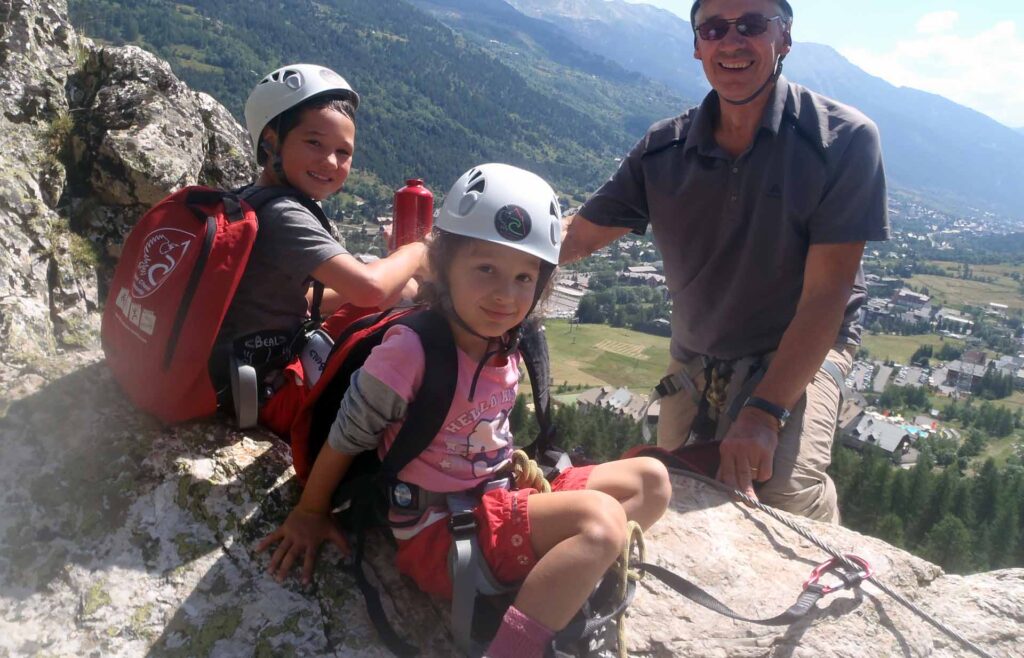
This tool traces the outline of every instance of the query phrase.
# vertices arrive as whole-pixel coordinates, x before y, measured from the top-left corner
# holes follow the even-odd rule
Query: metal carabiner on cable
[[[864,559],[852,554],[844,554],[842,559],[835,557],[817,566],[803,586],[805,590],[810,589],[817,589],[822,596],[844,589],[857,587],[865,580],[869,579],[872,575],[871,565]],[[840,579],[841,583],[834,585],[823,585],[819,581],[826,574],[831,574]],[[848,564],[855,564],[859,569],[851,572]]]

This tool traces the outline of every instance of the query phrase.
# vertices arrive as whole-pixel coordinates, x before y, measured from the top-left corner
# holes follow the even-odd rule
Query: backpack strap
[[[557,435],[557,428],[554,424],[550,391],[550,361],[544,326],[540,320],[532,319],[523,325],[518,349],[529,376],[539,430],[537,437],[523,450],[536,461],[547,479],[551,481],[560,473],[572,465],[568,453],[556,445]]]
[[[330,221],[319,204],[295,188],[287,186],[270,186],[257,188],[251,194],[245,194],[253,187],[245,188],[238,193],[254,210],[258,216],[261,208],[273,200],[284,197],[290,198],[299,203],[315,217],[324,229],[330,234]],[[325,285],[314,278],[314,292],[311,307],[311,319],[314,327],[319,326],[322,320],[322,316],[320,311]]]
[[[426,449],[442,428],[455,393],[458,376],[458,366],[457,353],[453,334],[446,318],[431,309],[399,318],[395,323],[413,329],[419,337],[425,353],[425,361],[423,381],[414,399],[410,404],[403,424],[381,464],[381,475],[387,481],[395,481],[401,470]]]

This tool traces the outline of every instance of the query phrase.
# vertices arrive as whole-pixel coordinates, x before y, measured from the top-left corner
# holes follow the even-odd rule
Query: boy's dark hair
[[[448,296],[449,285],[448,278],[448,268],[454,261],[459,250],[465,245],[479,239],[435,229],[428,247],[428,261],[435,280],[422,283],[415,302],[424,303],[434,309],[443,310],[445,301]],[[554,276],[548,276],[533,308],[533,313],[542,305],[553,289]],[[541,277],[547,264],[541,261]]]
[[[317,110],[328,109],[339,112],[355,122],[355,106],[348,100],[343,99],[328,94],[323,96],[315,96],[283,112],[268,123],[267,127],[274,129],[278,136],[278,145],[283,144],[286,135],[300,123],[302,112],[311,109]],[[268,154],[260,142],[257,152],[257,162],[261,166],[267,163]]]

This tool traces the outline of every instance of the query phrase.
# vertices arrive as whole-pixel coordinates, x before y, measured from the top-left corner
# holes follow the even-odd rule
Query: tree
[[[880,519],[876,526],[875,534],[879,538],[897,547],[902,547],[904,540],[904,524],[902,519],[897,515],[893,513],[889,513]]]
[[[920,365],[927,368],[929,364],[929,359],[933,356],[934,348],[930,345],[921,345],[914,353],[910,359],[910,363],[916,365]]]
[[[948,342],[944,342],[936,358],[942,361],[951,361],[959,359],[962,355],[962,349],[960,349]]]
[[[605,319],[595,296],[591,294],[587,294],[581,300],[576,312],[576,318],[580,323],[595,324],[603,323]]]
[[[926,534],[922,552],[927,559],[939,565],[948,572],[963,574],[969,572],[973,564],[972,555],[972,544],[971,533],[963,522],[951,515],[947,515]]]
[[[523,431],[527,422],[529,414],[525,395],[521,394],[517,397],[509,416],[510,430],[514,436],[524,436]]]

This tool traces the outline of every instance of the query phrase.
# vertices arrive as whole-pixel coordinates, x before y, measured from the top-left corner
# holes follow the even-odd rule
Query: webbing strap
[[[642,413],[642,432],[644,440],[649,443],[652,438],[650,428],[650,424],[646,421],[650,407],[657,401],[685,390],[695,402],[698,402],[701,396],[692,378],[683,370],[676,373],[663,377],[651,392],[649,400]]]
[[[476,544],[476,527],[474,523],[472,529],[457,533],[453,529],[452,556],[452,583],[451,628],[454,641],[461,650],[468,654],[472,648],[472,625],[477,592],[475,574],[477,567],[479,548]]]
[[[751,363],[747,379],[742,385],[738,393],[733,400],[727,412],[728,416],[735,421],[746,402],[752,394],[757,385],[761,382],[767,371],[767,368],[759,359]]]
[[[447,503],[450,512],[449,527],[452,537],[452,544],[449,555],[449,564],[452,582],[451,630],[456,645],[467,654],[472,654],[475,648],[472,636],[472,628],[477,595],[493,596],[506,593],[517,588],[502,584],[495,578],[482,554],[477,537],[478,527],[473,510],[479,503],[479,497],[463,493],[448,494]],[[501,480],[495,480],[495,487],[502,487]]]
[[[365,524],[357,531],[352,560],[347,570],[353,577],[363,596],[366,609],[373,625],[379,636],[387,648],[395,655],[401,658],[411,657],[418,655],[418,650],[398,635],[388,621],[379,593],[366,577],[363,557],[365,548]]]
[[[285,197],[290,198],[301,204],[317,219],[324,230],[331,234],[330,221],[319,204],[295,188],[286,186],[270,186],[258,188],[252,193],[246,193],[250,188],[245,188],[239,191],[240,196],[254,209],[258,216],[262,207],[274,199]],[[313,285],[314,293],[310,313],[314,329],[320,325],[322,318],[320,309],[325,287],[323,283],[314,279]]]
[[[656,577],[679,594],[702,606],[732,619],[761,625],[772,626],[790,625],[806,615],[824,595],[823,587],[814,583],[802,591],[796,602],[781,614],[765,619],[754,619],[738,614],[719,600],[692,582],[677,574],[657,565],[648,563],[639,563],[634,568]]]
[[[845,378],[838,365],[830,361],[826,360],[820,368],[829,375],[835,382],[839,390],[840,398],[840,404],[845,396],[846,387],[845,384]]]

